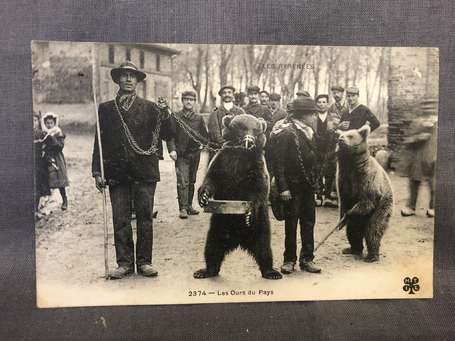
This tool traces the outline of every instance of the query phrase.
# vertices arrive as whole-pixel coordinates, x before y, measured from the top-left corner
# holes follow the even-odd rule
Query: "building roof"
[[[181,51],[168,47],[164,45],[148,43],[137,43],[139,44],[131,43],[119,43],[117,44],[125,45],[138,46],[151,50],[158,50],[163,53],[169,55],[177,55],[181,53]]]

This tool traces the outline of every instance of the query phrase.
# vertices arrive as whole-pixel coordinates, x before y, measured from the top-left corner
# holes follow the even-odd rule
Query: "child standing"
[[[43,139],[44,147],[43,146],[44,154],[44,159],[47,163],[49,186],[51,189],[58,188],[62,198],[62,203],[61,210],[67,210],[68,202],[65,189],[69,184],[65,159],[62,151],[64,146],[65,135],[58,126],[58,116],[55,114],[50,112],[43,115],[44,129],[46,135]]]

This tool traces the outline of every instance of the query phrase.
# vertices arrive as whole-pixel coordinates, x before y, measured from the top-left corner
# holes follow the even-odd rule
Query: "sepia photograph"
[[[434,208],[439,92],[439,48],[425,47],[191,44],[44,41],[31,41],[33,108],[34,174],[36,271],[36,305],[41,308],[97,306],[373,299],[429,299],[433,298]]]

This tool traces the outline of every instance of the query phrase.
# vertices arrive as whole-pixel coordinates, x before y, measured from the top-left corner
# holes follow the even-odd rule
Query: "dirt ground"
[[[186,220],[178,219],[174,162],[167,157],[160,164],[162,182],[158,184],[155,200],[155,207],[159,212],[154,224],[153,264],[159,272],[159,277],[151,279],[135,275],[122,280],[106,281],[104,277],[102,195],[97,192],[90,171],[93,137],[88,135],[67,135],[64,152],[67,162],[70,181],[68,211],[60,211],[60,200],[58,192],[53,194],[46,210],[54,211],[36,224],[37,299],[39,307],[129,304],[199,303],[231,301],[303,300],[326,299],[394,298],[432,297],[433,234],[434,221],[424,216],[429,194],[424,190],[419,201],[418,216],[403,219],[398,212],[404,204],[407,194],[406,179],[391,174],[395,195],[395,213],[388,231],[383,239],[381,261],[373,264],[368,264],[352,257],[341,255],[340,250],[348,245],[344,230],[335,232],[317,252],[315,260],[323,270],[321,274],[311,274],[298,271],[279,281],[269,281],[261,278],[260,273],[252,258],[242,251],[236,250],[225,259],[219,278],[204,280],[194,280],[191,273],[204,266],[203,251],[209,220],[209,214],[203,213]],[[318,208],[315,235],[316,243],[332,230],[338,220],[338,209]],[[270,211],[272,227],[272,246],[275,267],[280,268],[284,243],[284,223],[276,221]],[[408,276],[420,278],[420,290],[413,295],[403,291],[403,279]],[[108,202],[109,242],[109,265],[111,269],[116,266],[113,239],[110,206]],[[206,169],[207,158],[204,153],[197,180],[199,184]]]

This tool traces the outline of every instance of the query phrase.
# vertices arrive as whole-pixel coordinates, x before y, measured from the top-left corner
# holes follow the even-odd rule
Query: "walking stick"
[[[97,140],[99,152],[100,164],[100,171],[102,180],[104,181],[104,172],[103,157],[100,130],[99,116],[97,103],[96,96],[96,84],[95,80],[96,76],[95,66],[96,68],[95,50],[96,46],[93,46],[92,51],[92,91],[94,104],[95,108],[96,122],[96,126]],[[103,212],[104,234],[104,255],[105,275],[105,279],[109,279],[108,249],[108,235],[107,212],[107,198],[105,189],[103,186],[102,190],[103,200]]]
[[[321,242],[320,241],[316,247],[315,246],[314,252],[318,250],[319,247],[323,245],[328,238],[337,230],[340,230],[346,224],[346,220],[347,218],[345,214],[342,218],[335,227],[335,228],[330,231],[323,239]]]

